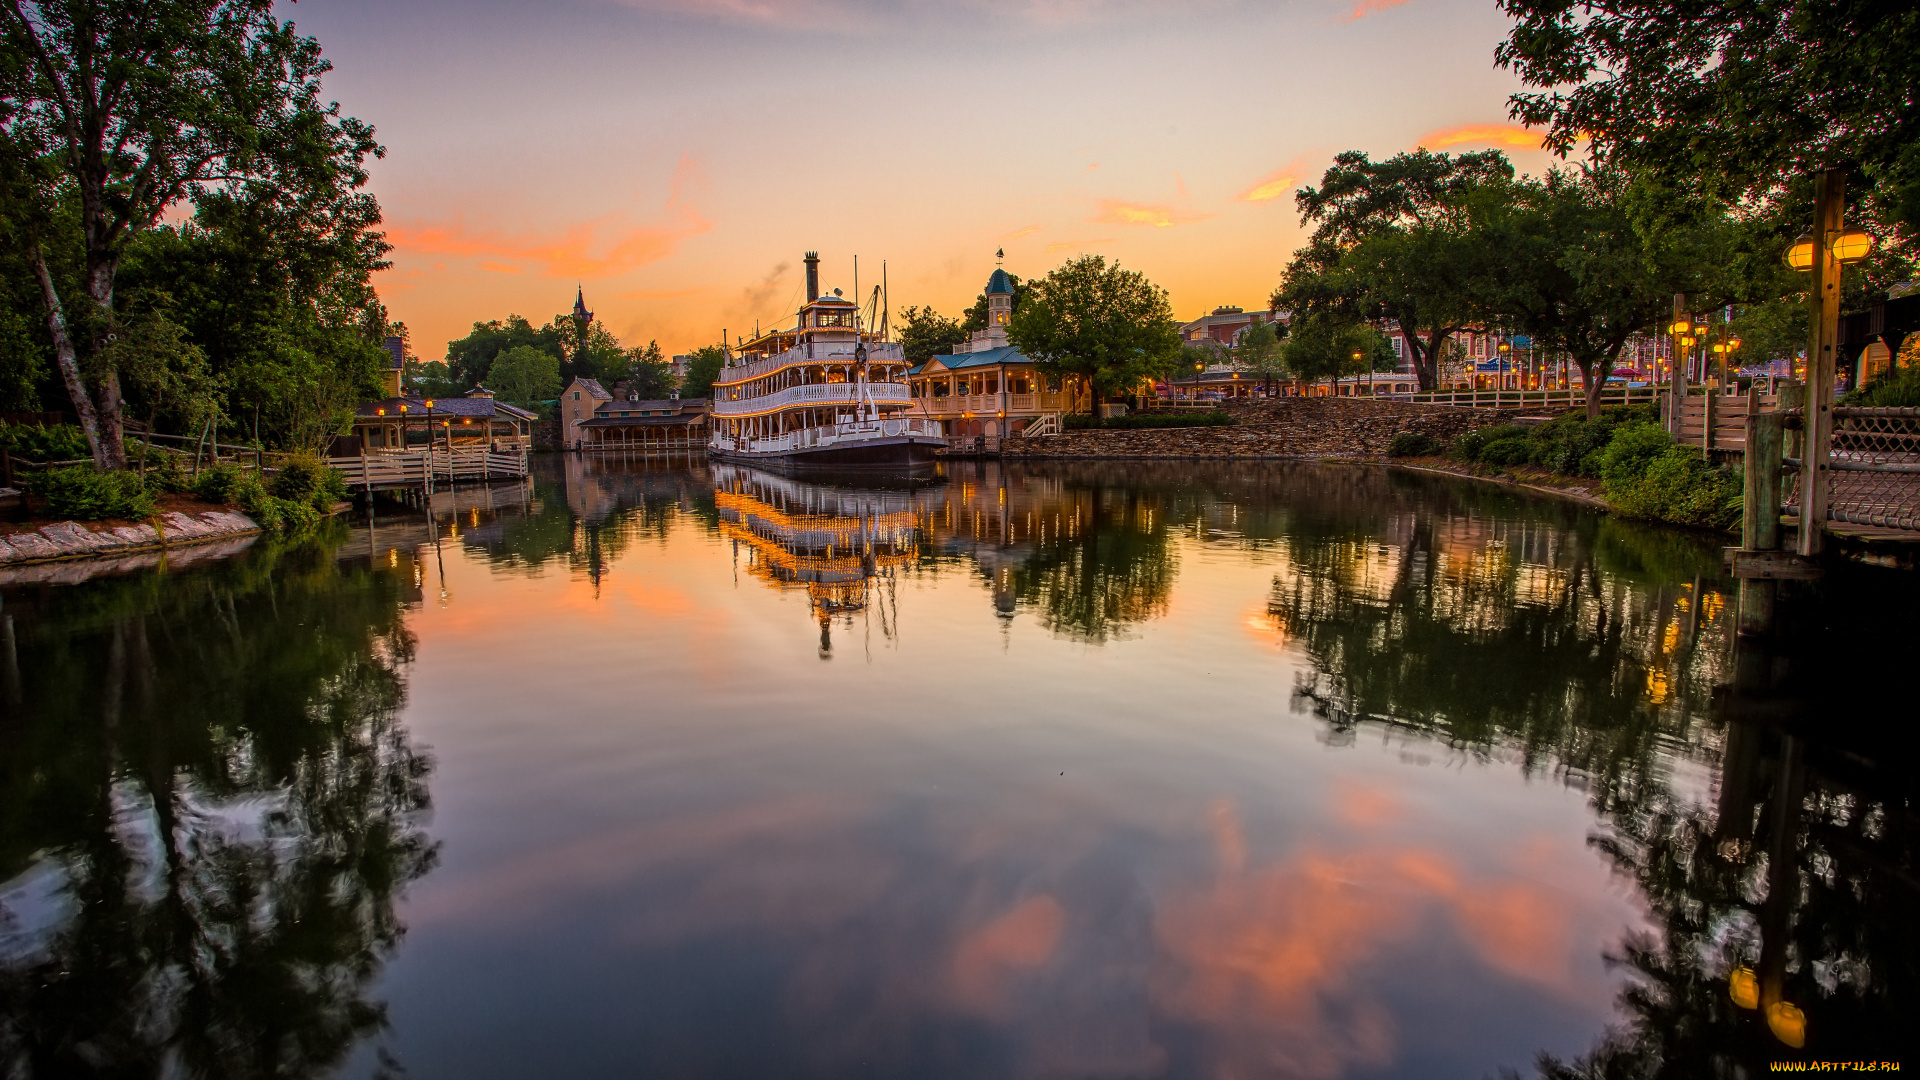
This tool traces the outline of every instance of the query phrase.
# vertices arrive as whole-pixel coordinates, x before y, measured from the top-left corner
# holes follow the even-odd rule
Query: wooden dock
[[[328,464],[343,475],[350,491],[369,491],[416,489],[429,496],[439,487],[448,487],[461,482],[485,482],[500,479],[521,479],[529,474],[528,452],[524,446],[502,449],[480,446],[408,451],[374,451],[355,456],[329,457]]]

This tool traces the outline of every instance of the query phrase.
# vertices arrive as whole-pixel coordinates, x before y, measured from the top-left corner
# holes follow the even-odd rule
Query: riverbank
[[[1128,459],[1173,458],[1384,458],[1394,436],[1405,431],[1428,436],[1445,443],[1467,430],[1512,419],[1515,411],[1417,405],[1407,402],[1333,398],[1284,398],[1222,407],[1236,419],[1232,426],[1137,429],[1078,429],[1036,438],[1008,437],[1000,443],[1003,458],[1105,458]]]
[[[39,525],[13,525],[0,532],[0,568],[102,556],[116,557],[254,535],[262,528],[245,514],[233,509],[216,508],[196,512],[178,508],[161,514],[148,522],[94,522],[62,521]]]

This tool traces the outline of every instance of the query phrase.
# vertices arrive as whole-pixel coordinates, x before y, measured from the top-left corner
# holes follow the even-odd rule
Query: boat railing
[[[910,401],[909,387],[900,383],[827,383],[795,385],[768,395],[729,401],[714,401],[713,414],[720,416],[767,412],[788,407],[819,403],[849,404],[868,399],[880,403],[906,403]]]
[[[769,374],[799,362],[818,362],[827,361],[855,363],[854,342],[831,342],[799,345],[761,360],[723,368],[717,381],[724,383],[732,383]],[[900,345],[868,343],[868,363],[904,363],[904,355]]]
[[[942,437],[938,422],[902,417],[814,426],[766,437],[716,435],[711,443],[712,449],[748,453],[779,453],[857,443],[877,438],[893,438],[912,435]]]

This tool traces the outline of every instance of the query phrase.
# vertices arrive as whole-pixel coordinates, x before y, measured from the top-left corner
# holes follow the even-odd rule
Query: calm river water
[[[1652,529],[1497,488],[1364,467],[1270,464],[953,465],[943,483],[909,488],[816,485],[736,468],[551,460],[530,487],[472,491],[296,543],[262,542],[232,557],[63,585],[64,571],[19,572],[0,591],[0,1075],[563,1077],[1478,1077],[1592,1056],[1597,1076],[1757,1076],[1775,1058],[1897,1059],[1920,1007],[1911,682],[1919,595],[1908,572],[1849,566],[1783,600],[1788,631],[1770,645],[1736,638],[1716,538]],[[1740,969],[1802,1016],[1804,1049],[1728,995]]]

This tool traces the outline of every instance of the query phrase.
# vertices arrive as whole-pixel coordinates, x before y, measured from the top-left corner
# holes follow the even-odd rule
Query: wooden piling
[[[1744,453],[1742,548],[1747,552],[1773,551],[1779,546],[1785,416],[1778,412],[1750,412],[1746,419],[1746,443]],[[1777,582],[1742,576],[1739,590],[1738,633],[1753,635],[1770,633],[1773,629]]]

